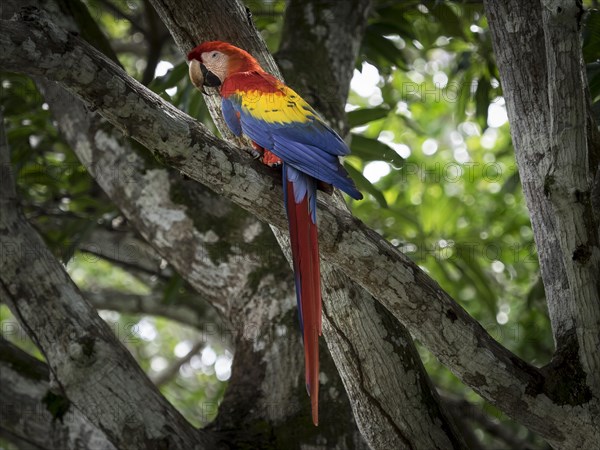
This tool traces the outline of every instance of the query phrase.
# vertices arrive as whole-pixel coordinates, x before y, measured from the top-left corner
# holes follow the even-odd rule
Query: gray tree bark
[[[598,131],[588,107],[590,100],[584,71],[580,33],[583,11],[580,1],[556,1],[512,2],[485,1],[485,5],[507,106],[517,161],[532,221],[556,347],[552,362],[542,370],[547,374],[546,383],[564,387],[555,403],[586,409],[598,424],[600,378],[600,333],[600,256],[598,215],[594,212],[593,195],[598,183]],[[582,432],[575,444],[573,438],[553,443],[556,447],[567,448],[594,446],[594,434]]]
[[[27,354],[0,337],[0,435],[11,441],[17,440],[22,448],[27,448],[61,450],[68,448],[84,448],[92,450],[111,450],[116,449],[105,435],[78,410],[71,406],[69,400],[50,385],[48,367],[40,361]]]
[[[370,8],[370,0],[357,0],[341,2],[335,0],[323,1],[309,1],[291,0],[287,6],[280,47],[274,57],[288,84],[299,93],[343,136],[348,133],[345,108],[356,59],[365,29]]]

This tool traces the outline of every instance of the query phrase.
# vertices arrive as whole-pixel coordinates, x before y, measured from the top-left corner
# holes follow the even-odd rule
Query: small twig
[[[168,367],[157,375],[156,377],[152,378],[153,383],[158,387],[160,387],[172,380],[178,373],[181,367],[185,364],[189,362],[193,356],[197,354],[206,344],[205,340],[201,340],[196,342],[190,351],[184,356],[176,360]]]

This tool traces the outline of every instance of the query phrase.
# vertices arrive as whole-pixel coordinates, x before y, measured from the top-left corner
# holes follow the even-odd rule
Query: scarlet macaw
[[[245,51],[226,42],[210,41],[196,47],[187,55],[190,62],[190,77],[195,86],[204,92],[204,86],[220,87],[223,116],[230,130],[237,136],[246,135],[252,140],[264,163],[270,165],[282,164],[284,202],[288,218],[300,323],[302,329],[305,352],[305,373],[314,424],[318,425],[319,360],[318,337],[321,333],[321,291],[316,216],[317,187],[334,185],[356,199],[363,198],[337,157],[350,153],[347,145],[298,94],[279,80],[262,69],[254,57]]]

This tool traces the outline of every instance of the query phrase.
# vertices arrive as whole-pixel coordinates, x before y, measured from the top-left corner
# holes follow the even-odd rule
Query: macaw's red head
[[[255,58],[245,51],[228,43],[217,41],[205,42],[195,47],[188,55],[190,77],[193,83],[198,89],[202,90],[203,86],[214,87],[220,86],[224,82],[226,78],[236,73],[243,72],[262,70]]]

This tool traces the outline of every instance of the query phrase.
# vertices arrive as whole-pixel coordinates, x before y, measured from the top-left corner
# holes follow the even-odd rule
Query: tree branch
[[[220,344],[232,347],[232,340],[235,331],[204,302],[192,302],[187,299],[177,299],[173,303],[165,304],[164,297],[160,292],[147,295],[138,295],[112,291],[101,290],[97,292],[83,292],[84,296],[97,309],[111,310],[123,313],[136,314],[144,314],[164,317],[195,328],[205,334],[207,342],[213,339],[219,340]]]
[[[520,438],[515,435],[514,431],[501,424],[489,416],[478,406],[464,399],[452,397],[445,395],[442,399],[454,416],[460,418],[461,421],[465,422],[465,428],[472,429],[472,425],[468,422],[473,422],[477,424],[493,437],[502,441],[512,449],[527,450],[533,450],[532,446],[525,440]]]
[[[129,268],[138,273],[142,272],[148,275],[155,276],[163,279],[167,279],[174,273],[167,267],[163,267],[163,260],[150,245],[135,236],[132,231],[121,231],[113,230],[101,227],[97,227],[79,243],[78,249],[91,255],[97,256],[115,263],[123,267]]]
[[[206,341],[202,339],[195,343],[187,354],[182,357],[175,360],[166,368],[155,376],[152,380],[155,385],[159,387],[167,383],[173,379],[178,373],[181,367],[192,359],[192,357],[202,350],[202,348],[206,346]]]
[[[322,255],[363,286],[400,320],[445,364],[468,385],[505,412],[549,439],[565,439],[561,431],[579,413],[549,406],[547,399],[556,395],[546,390],[541,373],[512,354],[500,345],[432,280],[405,256],[374,232],[348,214],[332,206],[330,199],[320,200],[320,237]],[[272,170],[259,164],[243,153],[211,135],[203,126],[146,90],[88,45],[76,37],[59,31],[50,24],[43,25],[30,16],[28,26],[15,22],[2,22],[5,33],[0,39],[1,61],[8,69],[42,75],[59,81],[99,110],[115,125],[143,144],[164,161],[262,218],[285,230],[286,222],[283,212],[272,208],[282,196],[281,188]],[[489,366],[498,368],[490,373]]]
[[[33,448],[48,449],[86,448],[92,450],[111,450],[115,448],[103,433],[91,424],[84,415],[50,385],[48,377],[48,367],[40,361],[27,354],[0,337],[0,396],[2,400],[0,407],[0,434],[9,440],[27,444]]]
[[[15,182],[8,169],[3,177],[2,213],[0,220],[0,243],[4,256],[0,261],[0,282],[2,298],[44,355],[51,371],[52,381],[64,396],[93,423],[101,429],[115,446],[122,448],[158,447],[166,445],[183,448],[200,447],[215,447],[211,433],[194,430],[176,410],[169,404],[153,385],[89,303],[85,301],[60,264],[46,247],[43,241],[18,211],[13,188],[7,186]],[[0,150],[0,163],[3,168],[11,168],[8,148],[2,131]],[[141,412],[137,407],[142,404],[146,406]]]

